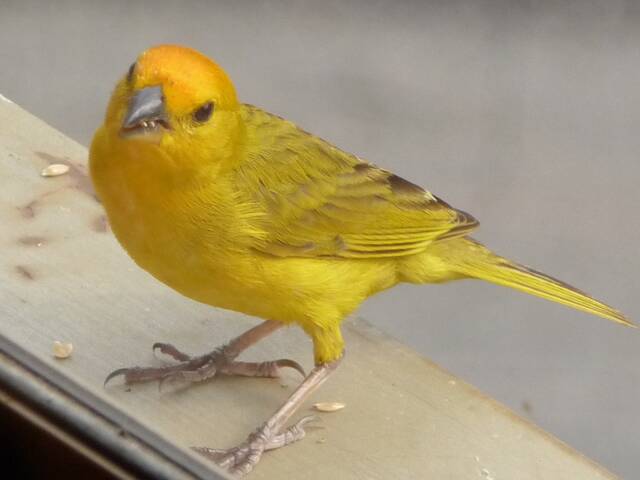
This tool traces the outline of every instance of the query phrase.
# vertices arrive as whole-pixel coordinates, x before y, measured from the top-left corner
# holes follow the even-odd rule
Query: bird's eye
[[[127,82],[130,83],[132,82],[134,72],[136,65],[135,61],[129,68],[127,75]]]
[[[193,117],[197,122],[201,123],[205,122],[209,120],[213,112],[214,106],[213,102],[208,102],[199,108],[194,112]]]

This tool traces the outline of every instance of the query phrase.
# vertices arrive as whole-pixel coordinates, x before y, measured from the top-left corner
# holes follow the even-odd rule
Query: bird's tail
[[[452,240],[448,242],[442,242],[442,255],[446,256],[446,261],[455,272],[463,276],[485,280],[497,284],[509,287],[550,300],[629,326],[636,326],[620,312],[565,283],[547,275],[511,261],[495,254],[474,240],[467,237]],[[436,251],[439,245],[435,244]]]

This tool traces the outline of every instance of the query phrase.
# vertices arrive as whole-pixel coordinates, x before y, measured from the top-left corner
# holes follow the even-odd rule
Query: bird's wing
[[[256,247],[263,252],[278,256],[330,256],[368,258],[403,256],[423,251],[432,241],[465,235],[479,225],[470,214],[454,209],[432,194],[392,173],[365,162],[298,128],[289,122],[256,109],[247,114],[259,149],[248,152],[246,160],[237,171],[239,183],[245,185],[251,192],[253,203],[263,206],[265,215],[260,217],[261,240]]]

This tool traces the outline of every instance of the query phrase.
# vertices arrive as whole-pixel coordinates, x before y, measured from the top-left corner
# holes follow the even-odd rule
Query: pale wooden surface
[[[255,324],[258,320],[194,303],[169,290],[132,264],[105,227],[100,207],[91,194],[85,175],[87,150],[0,97],[0,219],[0,306],[0,332],[163,435],[182,445],[230,446],[242,440],[283,401],[299,378],[292,374],[280,380],[222,378],[183,391],[159,393],[156,385],[135,386],[130,392],[118,383],[104,390],[102,383],[106,374],[117,367],[155,363],[150,347],[154,341],[170,341],[187,351],[204,352]],[[312,429],[305,441],[266,455],[251,478],[403,479],[408,478],[458,479],[592,479],[615,478],[608,472],[400,344],[374,330],[362,321],[347,321],[344,327],[348,354],[340,369],[298,414],[311,414],[310,405],[316,401],[342,401],[348,406],[340,412],[320,414],[322,429]],[[278,332],[248,353],[246,358],[263,359],[288,356],[311,368],[311,342],[298,330],[293,328]],[[75,349],[71,358],[61,361],[51,358],[53,340],[71,341]],[[71,173],[57,178],[40,178],[41,169],[51,163],[71,163]]]

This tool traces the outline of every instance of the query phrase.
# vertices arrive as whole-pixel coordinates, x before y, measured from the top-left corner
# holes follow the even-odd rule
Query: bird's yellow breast
[[[259,241],[259,232],[252,231],[245,220],[252,215],[245,203],[230,201],[234,196],[231,180],[223,175],[204,185],[193,184],[187,188],[162,178],[152,169],[154,150],[142,148],[129,149],[125,142],[105,141],[105,137],[98,132],[91,148],[91,171],[98,195],[103,203],[113,230],[118,240],[136,263],[167,285],[186,296],[207,304],[265,318],[298,323],[308,331],[326,324],[337,324],[372,293],[389,287],[397,282],[395,262],[390,259],[352,260],[343,258],[279,258],[258,251],[251,246]]]

